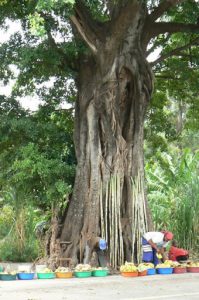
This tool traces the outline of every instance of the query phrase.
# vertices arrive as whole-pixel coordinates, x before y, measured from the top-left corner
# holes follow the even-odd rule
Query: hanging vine
[[[139,172],[137,176],[133,178],[131,178],[132,188],[132,261],[136,260],[138,262],[142,261],[141,260],[141,240],[142,234],[148,230],[147,216],[146,209],[145,201],[144,186],[144,179]]]

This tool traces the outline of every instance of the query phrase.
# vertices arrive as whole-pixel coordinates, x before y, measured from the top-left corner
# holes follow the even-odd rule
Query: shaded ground
[[[65,279],[37,280],[27,281],[9,281],[11,282],[0,281],[0,299],[3,300],[82,300],[151,300],[179,300],[199,300],[199,273],[188,273],[186,274],[160,275],[139,277],[135,278],[125,278],[121,276],[110,276],[103,278],[93,278],[95,277],[80,279],[79,278]]]

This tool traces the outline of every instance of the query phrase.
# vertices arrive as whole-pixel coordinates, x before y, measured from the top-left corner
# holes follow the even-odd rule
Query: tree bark
[[[114,40],[108,41],[99,49],[97,57],[93,54],[82,59],[77,83],[78,91],[78,98],[76,104],[75,129],[74,137],[78,164],[73,195],[68,210],[61,234],[58,238],[68,246],[61,250],[64,257],[72,258],[74,264],[82,262],[88,253],[84,252],[89,239],[100,236],[107,239],[110,256],[111,265],[115,268],[126,260],[140,260],[140,244],[141,234],[148,229],[148,223],[149,219],[144,187],[143,130],[145,113],[152,91],[153,79],[150,67],[145,58],[143,49],[141,47],[141,38],[143,26],[143,21],[140,14],[136,21],[132,22],[123,39],[118,44],[118,36],[114,46]]]

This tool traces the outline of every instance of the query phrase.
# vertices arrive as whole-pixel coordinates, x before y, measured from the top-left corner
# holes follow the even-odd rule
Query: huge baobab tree
[[[75,107],[75,127],[74,138],[77,160],[76,176],[73,195],[68,207],[64,222],[59,234],[54,232],[53,241],[57,244],[52,246],[50,252],[51,257],[55,254],[55,247],[59,255],[72,258],[74,262],[83,261],[88,253],[84,250],[88,240],[94,236],[102,236],[108,241],[111,263],[114,267],[126,260],[138,259],[141,234],[150,227],[150,217],[147,204],[144,183],[143,137],[143,130],[145,114],[153,89],[153,80],[152,65],[147,60],[147,55],[155,49],[153,45],[160,34],[167,42],[174,33],[186,33],[189,41],[183,45],[178,45],[169,52],[163,54],[152,64],[159,63],[171,55],[180,55],[189,48],[198,43],[199,26],[197,22],[198,1],[167,0],[157,1],[136,0],[60,1],[41,0],[37,1],[24,1],[14,7],[15,14],[9,9],[10,1],[4,1],[3,8],[7,17],[22,20],[26,32],[28,31],[27,20],[28,15],[33,29],[40,30],[43,25],[45,44],[43,39],[33,46],[37,48],[43,44],[43,53],[29,60],[29,66],[36,69],[40,68],[40,73],[35,73],[38,78],[48,68],[49,76],[56,75],[60,72],[62,77],[73,76],[77,90],[77,97]],[[45,51],[54,53],[56,59],[45,60]],[[63,40],[56,41],[55,32],[61,29]],[[83,41],[82,51],[77,47]],[[70,38],[67,37],[67,25],[70,33]],[[164,51],[165,42],[159,47]],[[69,48],[69,44],[73,44],[73,48]],[[49,72],[49,65],[53,68]]]

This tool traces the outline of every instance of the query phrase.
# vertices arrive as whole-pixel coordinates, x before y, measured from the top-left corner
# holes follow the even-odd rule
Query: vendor
[[[85,256],[84,263],[90,263],[94,254],[96,254],[96,259],[98,260],[94,263],[100,267],[107,267],[109,264],[109,258],[107,246],[105,239],[98,237],[96,237],[94,236],[87,240],[86,251]]]
[[[169,241],[173,239],[173,235],[171,232],[167,231],[164,231],[160,232],[148,232],[144,234],[142,238],[142,242],[143,258],[142,257],[143,262],[150,262],[156,265],[159,263],[159,259],[156,254],[161,254],[163,260],[164,262],[167,258],[165,254],[165,250],[167,245]]]
[[[172,241],[172,246],[170,247],[169,254],[169,259],[173,261],[184,261],[188,260],[189,256],[189,255],[188,251],[182,248],[178,248],[177,246],[177,242],[175,241],[176,240]]]

